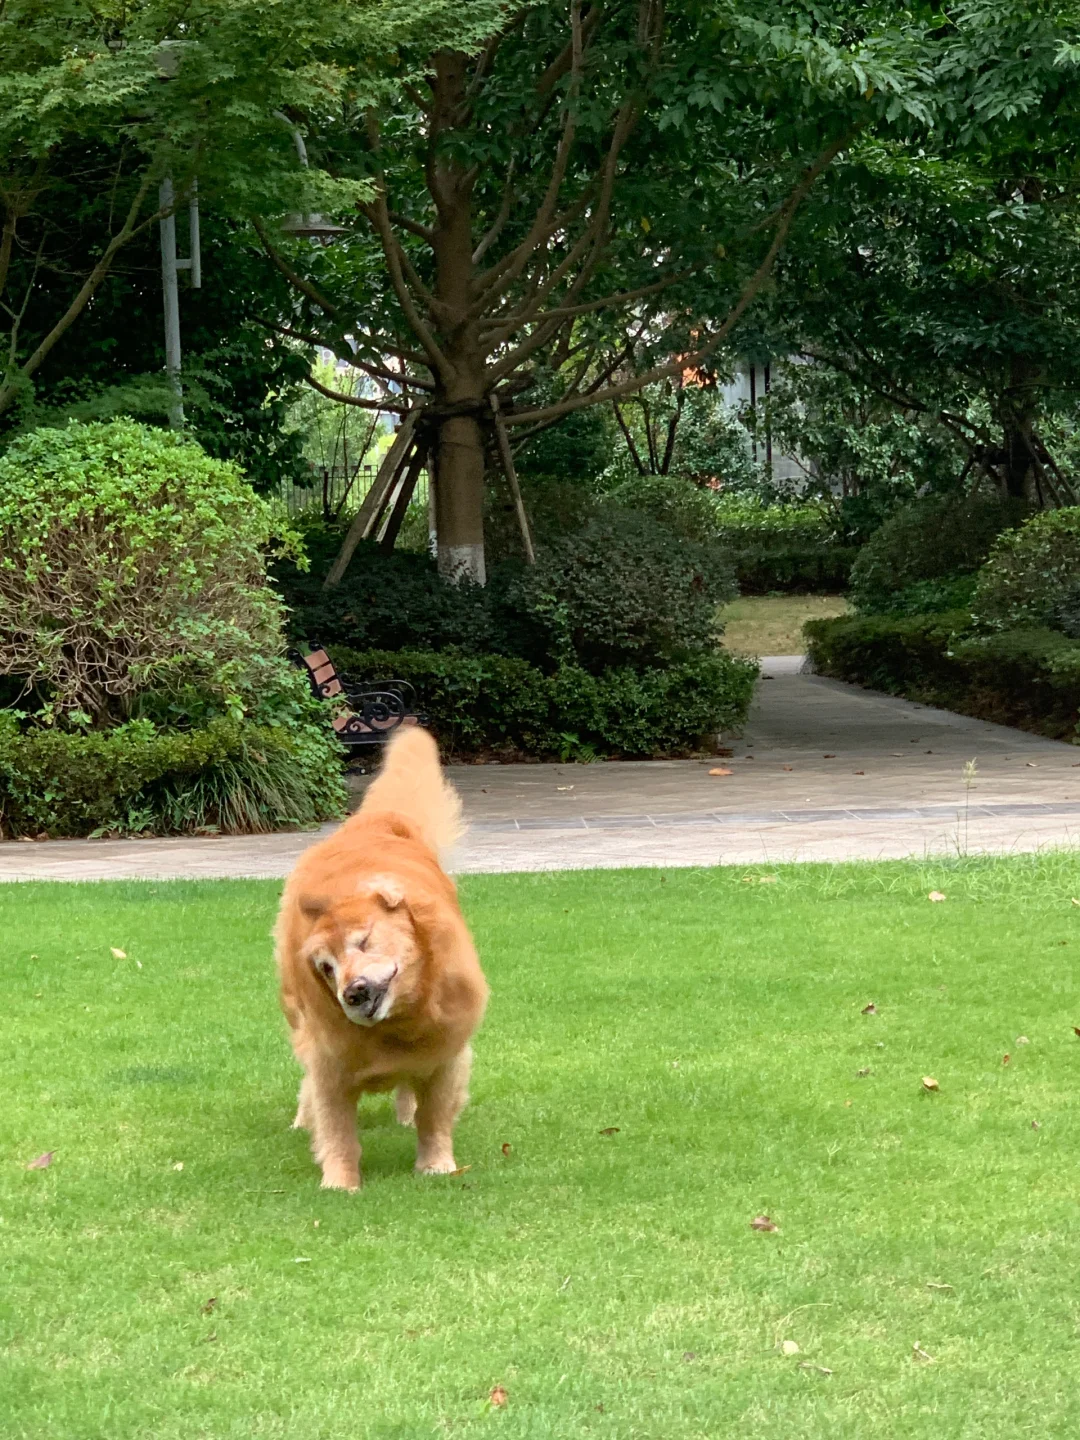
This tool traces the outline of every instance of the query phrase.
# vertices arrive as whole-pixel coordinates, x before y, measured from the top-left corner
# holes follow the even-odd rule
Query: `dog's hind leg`
[[[293,1129],[311,1130],[314,1123],[312,1088],[310,1077],[305,1074],[300,1084],[296,1114],[292,1124]]]
[[[405,1126],[412,1126],[415,1122],[417,1103],[416,1094],[409,1086],[399,1085],[395,1094],[395,1112],[398,1123]]]
[[[456,1169],[452,1141],[454,1124],[468,1097],[468,1086],[472,1057],[471,1049],[467,1045],[459,1054],[435,1071],[431,1078],[417,1085],[417,1107],[416,1112],[417,1148],[416,1171],[427,1174],[448,1174]]]

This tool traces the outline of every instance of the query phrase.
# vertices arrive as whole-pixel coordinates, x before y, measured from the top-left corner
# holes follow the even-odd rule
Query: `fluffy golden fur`
[[[325,1188],[357,1189],[361,1183],[356,1105],[361,1092],[395,1090],[398,1119],[417,1128],[416,1170],[432,1175],[454,1171],[452,1128],[466,1100],[471,1057],[469,1040],[481,1020],[488,989],[452,884],[437,857],[460,833],[460,801],[441,771],[436,745],[428,734],[416,727],[399,731],[389,744],[381,772],[368,790],[361,808],[330,837],[304,853],[285,886],[276,931],[281,1000],[296,1055],[304,1071],[294,1126],[308,1129]]]

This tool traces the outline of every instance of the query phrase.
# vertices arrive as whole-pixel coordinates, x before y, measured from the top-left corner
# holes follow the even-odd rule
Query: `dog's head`
[[[354,897],[332,904],[317,896],[304,896],[299,904],[314,926],[304,946],[304,957],[337,1000],[348,1020],[362,1026],[372,1026],[389,1018],[416,989],[423,954],[402,885],[395,877],[380,877],[366,879]]]

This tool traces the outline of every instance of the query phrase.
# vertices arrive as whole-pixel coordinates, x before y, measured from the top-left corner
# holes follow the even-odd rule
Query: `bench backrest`
[[[343,694],[343,688],[332,661],[324,649],[319,649],[301,657],[310,677],[313,688],[317,694],[326,699]]]

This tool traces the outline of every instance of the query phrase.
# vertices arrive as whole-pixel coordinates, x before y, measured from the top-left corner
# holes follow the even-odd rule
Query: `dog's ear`
[[[330,900],[324,896],[309,894],[304,894],[299,897],[298,905],[303,915],[311,921],[316,921],[326,914],[330,907]]]
[[[398,909],[405,901],[405,890],[401,880],[388,875],[377,875],[363,878],[358,887],[359,893],[368,893],[379,899],[389,910]]]

